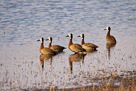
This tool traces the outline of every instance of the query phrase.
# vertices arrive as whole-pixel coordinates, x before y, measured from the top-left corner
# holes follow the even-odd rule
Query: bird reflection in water
[[[81,64],[84,63],[84,58],[86,54],[81,54],[77,53],[75,54],[71,54],[69,57],[69,61],[70,69],[70,73],[72,73],[73,69],[73,62],[80,62]]]
[[[50,54],[41,54],[40,57],[41,67],[40,65],[41,72],[43,70],[44,66],[44,61],[49,61],[49,65],[53,64],[52,63],[52,59],[54,55]]]
[[[114,47],[116,45],[113,43],[108,43],[106,44],[107,52],[107,59],[110,59],[110,49]]]
[[[87,53],[91,53],[89,54],[97,52],[99,49],[99,47],[97,51],[97,49],[95,50],[91,50],[87,51]]]

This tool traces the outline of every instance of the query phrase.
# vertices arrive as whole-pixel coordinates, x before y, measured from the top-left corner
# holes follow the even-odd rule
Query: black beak
[[[81,37],[79,36],[81,35],[77,36],[77,37]]]
[[[39,39],[36,41],[41,41]]]
[[[46,41],[50,40],[48,39],[44,40]]]
[[[106,30],[108,29],[103,29]]]
[[[65,37],[70,37],[68,35]]]

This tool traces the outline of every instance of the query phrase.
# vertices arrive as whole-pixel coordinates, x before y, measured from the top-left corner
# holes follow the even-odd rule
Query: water
[[[95,78],[99,74],[103,74],[103,70],[105,70],[109,73],[116,70],[119,75],[123,72],[132,71],[136,71],[136,46],[135,48],[136,42],[135,43],[136,37],[136,0],[127,1],[129,0],[122,0],[118,1],[112,0],[107,1],[101,0],[102,1],[97,0],[93,1],[87,0],[40,0],[29,0],[24,1],[12,0],[13,1],[5,0],[1,0],[0,3],[0,71],[0,86],[2,90],[11,89],[23,89],[32,88],[36,86],[40,89],[41,88],[55,87],[60,88],[68,88],[92,85],[96,81],[92,82],[90,79],[90,76]],[[79,60],[75,62],[70,63],[70,57],[74,54],[68,49],[69,38],[65,37],[69,33],[73,33],[74,36],[73,41],[75,43],[81,43],[81,38],[76,37],[83,32],[85,35],[85,42],[90,42],[95,44],[99,46],[99,50],[93,53],[89,53],[83,57],[76,55]],[[40,57],[41,53],[39,51],[40,42],[36,41],[41,37],[48,38],[49,36],[53,37],[53,44],[57,44],[68,48],[63,51],[65,52],[48,59],[44,61],[40,61]],[[103,31],[106,26],[111,26],[111,34],[116,38],[117,42],[116,46],[109,49],[111,50],[106,49],[106,38],[105,38],[107,31]],[[48,46],[49,41],[45,41],[44,46]],[[108,56],[108,51],[110,51],[110,56]],[[99,84],[96,82],[97,86]]]

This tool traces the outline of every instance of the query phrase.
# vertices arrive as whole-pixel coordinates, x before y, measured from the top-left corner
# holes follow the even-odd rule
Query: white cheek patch
[[[42,38],[38,39],[41,41],[42,44],[44,40],[42,42]]]
[[[110,27],[108,26],[107,25],[106,30],[109,30]]]
[[[50,37],[48,37],[48,40],[50,40]]]
[[[81,33],[80,36],[81,37],[83,37]]]
[[[40,38],[41,43],[42,42],[42,38]]]
[[[108,30],[108,27],[106,27],[106,30]]]
[[[70,38],[72,34],[70,33],[68,35]]]
[[[40,39],[41,43],[43,43],[41,37]]]

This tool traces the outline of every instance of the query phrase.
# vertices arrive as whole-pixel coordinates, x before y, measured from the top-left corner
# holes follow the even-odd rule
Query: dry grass
[[[77,87],[69,88],[67,89],[65,85],[68,73],[67,71],[65,75],[64,85],[62,89],[58,89],[57,87],[53,88],[52,87],[48,87],[41,89],[39,89],[37,85],[34,87],[30,89],[25,89],[21,88],[21,81],[18,88],[18,91],[23,91],[21,90],[26,91],[136,91],[136,71],[126,71],[128,72],[123,71],[121,75],[119,75],[118,76],[117,71],[111,72],[110,76],[107,76],[107,73],[104,69],[103,73],[105,74],[101,75],[100,74],[94,77],[92,73],[92,75],[88,75],[88,76],[90,79],[92,83],[98,83],[98,85],[93,85],[89,86],[89,84],[84,87],[80,87],[76,88]],[[13,84],[11,79],[9,85],[10,86],[10,90],[13,90],[17,88],[15,88],[15,84],[14,82]],[[55,74],[54,80],[54,84],[56,84],[56,76]],[[4,86],[4,78],[3,81],[0,85],[0,86]],[[79,79],[81,83],[82,86],[82,81],[83,80]],[[118,85],[116,84],[117,82],[118,84]],[[84,74],[83,72],[82,74]],[[89,74],[91,74],[90,72]],[[27,85],[27,82],[26,83]]]
[[[101,86],[95,86],[97,85],[82,87],[77,88],[63,89],[65,88],[61,89],[50,88],[46,89],[39,89],[35,88],[35,91],[136,91],[136,76],[132,77],[134,78],[130,77],[125,77],[125,78],[122,76],[110,75],[112,76],[107,77],[99,78],[102,79],[102,83]],[[114,83],[112,83],[116,80],[120,80],[121,81],[120,85],[114,85]],[[108,81],[106,84],[107,79]],[[97,78],[98,80],[100,79],[98,78]]]

